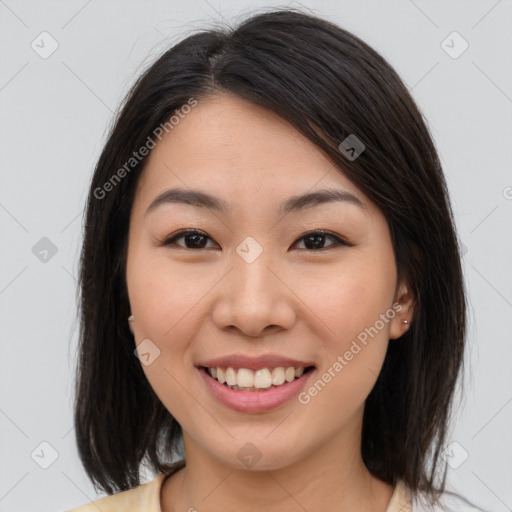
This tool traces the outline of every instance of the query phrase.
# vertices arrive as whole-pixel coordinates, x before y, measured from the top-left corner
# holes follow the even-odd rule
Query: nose
[[[218,287],[218,296],[212,316],[214,322],[219,329],[237,329],[249,337],[263,337],[281,329],[290,329],[295,321],[296,309],[293,302],[295,295],[286,280],[286,276],[280,274],[272,260],[266,257],[264,252],[254,261],[248,262],[237,254],[234,255],[233,267],[226,277],[222,280],[222,286]]]

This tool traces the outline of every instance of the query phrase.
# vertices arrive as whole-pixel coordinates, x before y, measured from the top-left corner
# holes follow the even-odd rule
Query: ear
[[[133,324],[134,319],[133,315],[130,315],[130,317],[128,319],[129,328],[133,336],[134,333]]]
[[[397,290],[393,304],[398,304],[392,308],[396,311],[395,315],[390,322],[389,339],[395,339],[400,338],[410,327],[410,325],[413,319],[414,309],[414,298],[409,286],[405,283],[401,283]],[[409,323],[404,323],[405,320]]]

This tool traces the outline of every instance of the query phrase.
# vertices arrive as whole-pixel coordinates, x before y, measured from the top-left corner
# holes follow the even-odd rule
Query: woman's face
[[[394,253],[387,223],[381,211],[308,140],[280,117],[233,95],[221,94],[202,100],[153,148],[139,182],[131,216],[126,277],[133,320],[131,324],[144,372],[158,397],[183,428],[186,446],[205,457],[233,466],[260,469],[276,469],[300,461],[321,447],[348,444],[357,450],[365,401],[380,372],[390,338],[400,337],[405,330],[401,320],[412,316],[406,286],[397,286]],[[184,202],[176,194],[151,206],[154,200],[170,189],[207,194],[215,198],[204,205],[198,200]],[[290,201],[299,196],[329,189],[348,199]],[[218,381],[223,376],[234,385],[257,387],[260,391],[233,390]],[[203,367],[216,367],[217,379],[207,374]],[[174,237],[181,230],[201,231]],[[301,376],[301,367],[314,367]]]

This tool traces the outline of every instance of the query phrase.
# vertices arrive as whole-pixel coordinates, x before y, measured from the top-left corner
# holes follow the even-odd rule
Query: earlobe
[[[134,316],[132,315],[131,314],[128,318],[129,327],[132,334],[134,334],[133,326]]]
[[[414,298],[412,293],[407,285],[403,283],[400,286],[397,292],[394,303],[400,305],[396,309],[396,313],[390,323],[389,339],[398,339],[409,329],[413,318],[414,310]]]

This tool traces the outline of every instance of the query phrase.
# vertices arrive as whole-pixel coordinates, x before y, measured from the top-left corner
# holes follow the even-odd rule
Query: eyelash
[[[313,235],[321,235],[335,240],[335,243],[326,248],[318,249],[300,249],[310,252],[321,252],[341,246],[353,247],[355,244],[350,243],[339,236],[324,230],[315,230],[304,233],[301,237],[297,238],[294,244],[307,237]],[[211,239],[205,232],[193,229],[191,230],[184,230],[174,234],[161,242],[160,245],[165,246],[176,245],[175,242],[181,238],[192,235],[199,235]],[[177,246],[183,249],[195,251],[205,249],[205,248],[194,249],[182,246]]]

